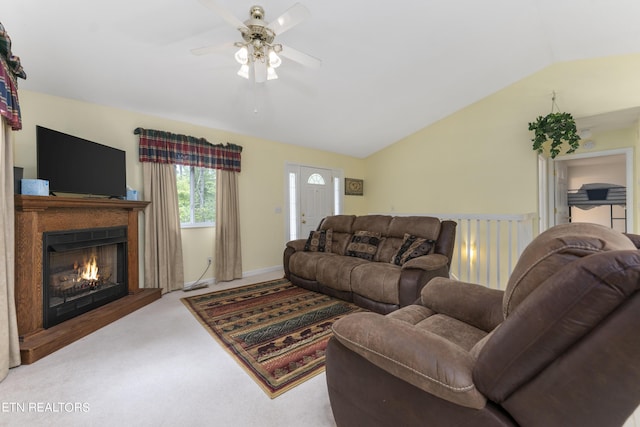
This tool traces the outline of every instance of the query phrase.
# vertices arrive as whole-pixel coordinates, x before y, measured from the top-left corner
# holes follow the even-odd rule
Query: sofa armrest
[[[298,240],[293,240],[286,243],[285,249],[283,255],[283,264],[284,274],[287,279],[291,279],[291,275],[289,267],[289,259],[295,252],[299,252],[304,251],[304,247],[306,243],[306,239],[296,239]]]
[[[288,247],[294,249],[294,251],[303,251],[307,240],[305,239],[296,239],[298,240],[293,240],[286,243],[286,247]]]
[[[640,235],[636,234],[629,233],[625,233],[625,234],[634,244],[639,250],[640,248]]]
[[[486,399],[476,388],[473,382],[472,375],[475,359],[467,351],[443,338],[403,321],[378,314],[369,312],[352,314],[335,322],[333,326],[334,337],[343,345],[385,371],[417,387],[426,392],[459,405],[479,409],[485,407]]]
[[[421,291],[421,304],[434,311],[459,320],[485,331],[490,332],[504,320],[502,312],[503,291],[492,289],[476,284],[463,282],[441,277],[435,277]]]
[[[448,259],[444,256],[440,254],[430,254],[415,258],[407,262],[402,266],[399,287],[399,301],[401,307],[412,304],[420,297],[420,293],[422,289],[429,281],[435,277],[449,277]]]
[[[414,258],[408,261],[402,265],[402,270],[409,269],[419,269],[427,271],[437,270],[447,266],[448,260],[446,256],[439,254],[430,254]]]

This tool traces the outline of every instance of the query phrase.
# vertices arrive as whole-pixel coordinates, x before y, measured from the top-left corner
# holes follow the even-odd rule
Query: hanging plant
[[[551,158],[555,158],[560,153],[563,143],[568,143],[569,149],[565,152],[568,154],[575,152],[579,147],[580,136],[578,134],[574,118],[570,113],[554,112],[554,106],[557,107],[555,103],[555,92],[552,99],[552,109],[551,113],[544,117],[540,116],[535,121],[528,124],[529,131],[534,131],[533,144],[533,149],[539,153],[544,152],[543,145],[546,141],[551,141],[550,152]]]

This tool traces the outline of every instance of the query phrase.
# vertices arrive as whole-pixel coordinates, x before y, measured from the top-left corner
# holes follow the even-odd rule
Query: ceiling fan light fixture
[[[249,66],[246,64],[242,64],[238,72],[236,73],[240,76],[246,79],[249,79]]]
[[[246,65],[248,62],[248,50],[246,46],[242,46],[235,54],[235,58],[238,63],[242,65]]]
[[[243,40],[232,43],[238,49],[233,57],[241,65],[237,73],[241,77],[259,83],[279,78],[275,70],[283,63],[280,54],[288,59],[313,68],[319,68],[320,60],[303,53],[274,42],[275,36],[283,33],[309,17],[310,13],[301,3],[297,3],[285,11],[279,18],[269,23],[264,21],[265,13],[263,7],[256,5],[251,7],[249,13],[249,19],[243,22],[238,19],[225,8],[218,4],[216,0],[199,0],[206,6],[212,9],[240,32]],[[213,47],[192,49],[193,54],[199,55],[216,51]]]
[[[274,68],[274,69],[279,67],[281,65],[282,61],[280,57],[278,56],[274,50],[270,50],[269,55],[269,63],[270,67]]]

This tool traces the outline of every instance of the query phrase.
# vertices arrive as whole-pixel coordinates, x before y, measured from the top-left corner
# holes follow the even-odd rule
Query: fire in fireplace
[[[43,233],[43,305],[44,309],[43,324],[45,329],[127,295],[127,264],[126,260],[127,250],[127,227],[115,227]]]

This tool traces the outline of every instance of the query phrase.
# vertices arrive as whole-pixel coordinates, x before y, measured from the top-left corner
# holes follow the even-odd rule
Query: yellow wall
[[[546,68],[491,95],[423,129],[366,158],[366,178],[369,191],[368,209],[372,212],[427,213],[461,213],[520,214],[538,211],[537,155],[531,148],[532,132],[528,131],[528,123],[551,112],[551,96],[555,90],[557,104],[561,111],[571,112],[575,119],[640,106],[640,54],[617,57],[559,63]],[[597,144],[593,151],[631,147],[635,149],[636,165],[639,159],[638,126],[633,129],[610,133],[603,137],[596,135],[592,138]],[[639,229],[639,219],[635,214],[635,230]],[[633,182],[638,183],[637,170]]]
[[[137,150],[138,138],[132,132],[137,127],[156,129],[206,138],[213,143],[233,143],[243,146],[242,169],[239,180],[243,261],[243,272],[259,271],[281,265],[285,238],[285,214],[275,212],[278,207],[284,212],[285,164],[289,162],[343,170],[347,177],[360,177],[364,175],[364,160],[322,151],[284,144],[123,110],[21,90],[20,99],[23,123],[23,129],[15,134],[15,165],[24,167],[24,178],[36,178],[35,126],[40,125],[127,151],[127,184],[135,189],[142,190],[142,173]],[[213,256],[214,233],[212,228],[183,229],[183,246],[186,283],[195,281],[203,272],[207,264],[207,257]],[[366,212],[363,197],[346,197],[344,211],[352,213],[361,214]],[[211,278],[214,272],[210,269],[204,277]]]
[[[240,192],[243,262],[245,273],[280,266],[285,237],[285,218],[276,208],[284,209],[284,169],[287,162],[344,170],[345,177],[365,178],[365,197],[346,196],[344,212],[356,214],[372,212],[419,213],[480,213],[513,214],[537,212],[538,189],[537,156],[532,150],[528,122],[551,111],[551,92],[556,91],[559,110],[570,112],[577,118],[640,106],[640,54],[617,57],[559,63],[546,68],[397,142],[365,159],[359,159],[246,136],[142,114],[20,90],[24,129],[15,133],[15,164],[25,167],[25,178],[35,177],[35,124],[41,125],[126,150],[128,184],[135,189],[142,190],[142,173],[137,158],[137,137],[133,135],[133,128],[144,127],[203,137],[214,143],[229,142],[243,146]],[[183,231],[183,246],[185,262],[185,282],[194,281],[203,273],[207,257],[213,256],[213,229],[188,229]],[[640,160],[640,123],[631,129],[591,137],[597,143],[593,151],[633,147],[636,166]],[[640,231],[639,209],[635,210],[635,232]],[[638,173],[635,165],[634,182],[638,184]],[[204,278],[213,277],[211,268]],[[637,184],[636,205],[640,198]]]

